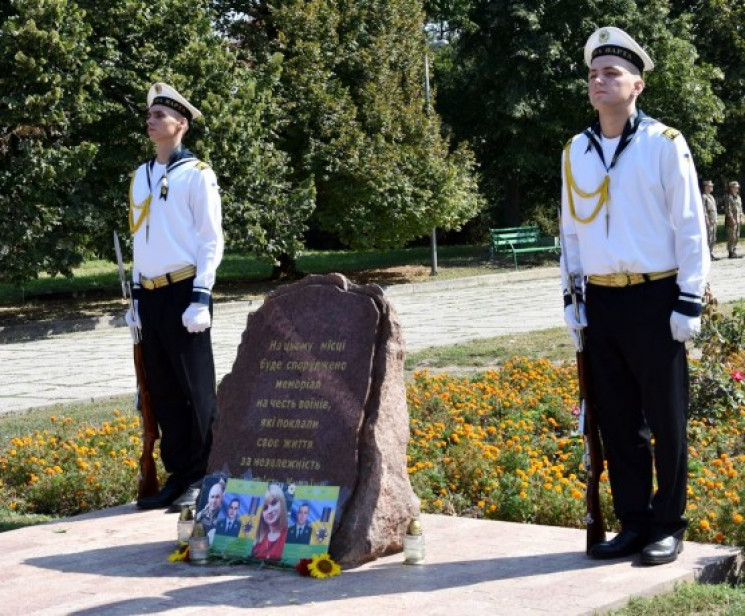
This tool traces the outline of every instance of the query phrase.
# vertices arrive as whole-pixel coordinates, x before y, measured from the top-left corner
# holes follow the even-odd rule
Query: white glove
[[[138,310],[138,300],[133,300],[133,308],[129,309],[125,312],[125,321],[129,328],[133,341],[138,342],[140,338],[140,332],[142,325]]]
[[[191,303],[182,315],[182,322],[185,328],[191,333],[199,333],[204,331],[211,326],[211,317],[209,311],[209,306],[201,303]]]
[[[575,312],[575,308],[573,304],[570,304],[565,307],[564,315],[564,319],[575,346],[575,348],[579,350],[580,346],[579,341],[580,331],[587,326],[586,308],[584,303],[580,302],[578,305],[577,315]]]
[[[697,316],[693,317],[684,315],[678,312],[672,311],[670,319],[670,326],[673,339],[680,342],[686,342],[700,332],[701,328],[701,317]]]

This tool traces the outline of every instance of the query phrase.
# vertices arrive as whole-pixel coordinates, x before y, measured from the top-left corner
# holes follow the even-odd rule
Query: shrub
[[[574,432],[577,383],[574,366],[556,366],[545,360],[533,361],[516,356],[499,369],[470,378],[459,378],[446,375],[432,376],[426,372],[416,373],[408,392],[408,402],[411,415],[412,436],[409,449],[409,471],[413,487],[422,499],[425,511],[472,515],[494,519],[580,527],[585,517],[585,485],[581,477],[582,438]],[[609,500],[605,483],[605,508],[610,516]]]
[[[720,419],[732,417],[745,405],[745,389],[743,385],[743,365],[745,365],[745,308],[736,305],[731,316],[725,316],[716,309],[708,311],[703,317],[701,333],[694,339],[694,345],[700,352],[700,359],[691,360],[691,415],[697,418],[711,417]]]
[[[129,502],[135,498],[138,473],[138,461],[141,449],[141,427],[139,415],[133,413],[125,414],[117,411],[112,421],[105,422],[100,426],[78,424],[70,417],[49,416],[50,427],[32,434],[13,438],[0,456],[0,483],[7,508],[14,512],[67,516]]]
[[[532,361],[513,357],[502,369],[467,378],[417,372],[407,392],[412,430],[409,451],[409,475],[426,512],[476,516],[494,519],[575,527],[584,526],[585,498],[584,472],[581,461],[583,446],[581,437],[573,431],[577,384],[573,364],[553,365],[545,360]],[[697,408],[689,424],[688,539],[707,542],[724,543],[745,547],[745,511],[742,504],[745,493],[742,478],[745,471],[745,454],[742,435],[745,424],[745,404],[710,391],[707,395],[720,408],[729,410],[718,414],[703,413]],[[601,503],[608,528],[617,530],[606,473],[601,474]],[[732,375],[743,369],[742,353],[730,356],[729,379],[742,386]]]

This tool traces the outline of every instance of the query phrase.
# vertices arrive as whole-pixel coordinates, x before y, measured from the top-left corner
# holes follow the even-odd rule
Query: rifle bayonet
[[[116,231],[113,232],[115,250],[117,261],[119,277],[122,290],[123,301],[128,305],[131,314],[135,313],[134,301],[132,296],[130,283],[126,278],[121,248],[118,235]],[[136,345],[140,342],[140,333],[138,328],[130,328],[133,341]]]

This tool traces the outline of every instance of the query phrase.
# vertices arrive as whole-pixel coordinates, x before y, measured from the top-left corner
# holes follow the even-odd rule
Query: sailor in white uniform
[[[129,220],[134,239],[133,293],[136,309],[127,315],[128,325],[142,328],[142,340],[146,377],[152,405],[161,434],[161,457],[170,477],[157,495],[138,500],[138,507],[145,509],[173,507],[196,501],[198,484],[205,474],[212,438],[211,430],[216,411],[216,383],[210,331],[212,319],[212,291],[224,246],[221,222],[221,200],[216,178],[212,169],[183,147],[182,140],[190,125],[201,113],[174,88],[164,83],[155,83],[148,93],[147,132],[156,149],[156,155],[138,168],[132,177],[129,195]]]
[[[687,464],[686,417],[688,409],[688,372],[685,342],[699,331],[703,296],[709,263],[706,229],[695,167],[685,138],[677,131],[647,116],[635,104],[644,87],[643,72],[653,70],[653,62],[639,44],[619,28],[603,27],[592,34],[585,47],[590,102],[598,113],[598,121],[566,144],[562,158],[563,187],[561,220],[563,241],[565,319],[572,335],[586,326],[586,348],[616,515],[622,530],[613,540],[593,546],[589,555],[597,559],[623,557],[640,551],[643,564],[660,564],[674,561],[682,547],[685,519]],[[568,299],[568,275],[587,284],[578,319]],[[652,488],[655,471],[658,489]]]

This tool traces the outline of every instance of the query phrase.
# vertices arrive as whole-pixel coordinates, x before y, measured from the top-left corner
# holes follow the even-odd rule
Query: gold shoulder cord
[[[610,177],[607,173],[597,190],[591,193],[584,191],[578,187],[574,180],[571,170],[570,154],[571,140],[566,145],[564,149],[565,157],[564,168],[567,181],[567,187],[569,207],[572,218],[578,222],[585,224],[591,223],[597,216],[603,207],[608,202],[609,196],[609,191]],[[577,215],[574,203],[573,192],[575,192],[581,197],[587,199],[598,196],[598,201],[593,211],[587,218],[582,218]]]
[[[152,193],[138,205],[134,203],[133,190],[136,175],[136,171],[131,174],[131,179],[129,191],[129,224],[131,233],[136,233],[141,227],[144,221],[148,221],[147,227],[149,232],[149,225],[150,209],[152,198]],[[168,192],[168,185],[167,174],[161,179],[161,186],[160,197],[166,200]],[[199,160],[195,166],[200,171],[209,168],[208,164]],[[135,210],[140,211],[135,221]]]
[[[133,197],[133,189],[135,180],[136,172],[134,172],[131,177],[131,181],[129,191],[129,224],[131,233],[136,233],[140,228],[146,219],[149,223],[150,210],[150,206],[152,199],[152,193],[139,205],[135,204]],[[139,210],[136,222],[135,219],[135,210]]]

